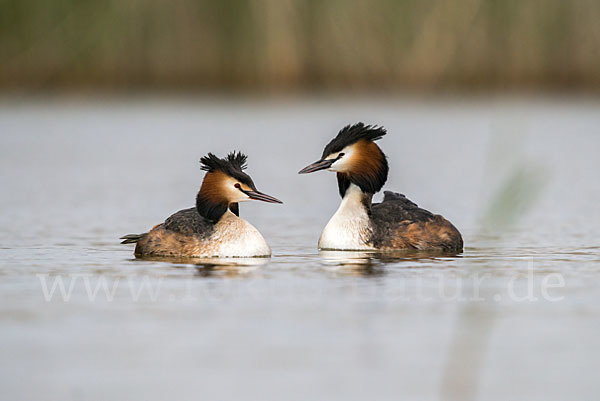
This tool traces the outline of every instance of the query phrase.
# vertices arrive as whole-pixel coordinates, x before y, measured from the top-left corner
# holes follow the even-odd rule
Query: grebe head
[[[374,141],[381,139],[388,132],[382,127],[366,125],[359,123],[342,128],[336,137],[327,144],[320,160],[302,169],[298,174],[304,174],[327,169],[337,173],[340,187],[340,193],[342,197],[350,183],[357,185],[363,192],[373,194],[379,191],[387,180],[388,170],[388,164],[385,155]]]
[[[243,171],[247,166],[247,156],[239,152],[232,152],[225,158],[219,158],[211,153],[201,159],[201,169],[207,172],[197,197],[196,206],[200,214],[212,221],[217,221],[229,208],[238,203],[253,200],[258,200],[270,203],[282,203],[280,200],[258,191],[251,177]]]

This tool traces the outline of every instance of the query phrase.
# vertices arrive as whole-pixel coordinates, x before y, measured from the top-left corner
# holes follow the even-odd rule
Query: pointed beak
[[[320,160],[311,164],[300,170],[298,174],[305,174],[314,172],[327,169],[337,160],[333,159],[335,160]]]
[[[244,193],[250,197],[250,199],[263,201],[269,203],[277,203],[282,204],[283,202],[269,195],[262,193],[258,191],[243,191]]]

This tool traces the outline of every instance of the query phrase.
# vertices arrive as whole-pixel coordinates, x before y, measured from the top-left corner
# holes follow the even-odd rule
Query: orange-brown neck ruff
[[[343,198],[351,182],[357,185],[363,192],[373,194],[381,190],[387,179],[389,169],[385,154],[381,150],[374,142],[365,139],[361,139],[353,145],[353,150],[350,167],[347,172],[338,173],[337,175],[340,194]]]
[[[198,213],[207,219],[213,222],[217,222],[227,210],[229,206],[229,201],[226,197],[223,191],[224,183],[228,176],[224,172],[217,170],[218,171],[208,172],[205,176],[201,188],[197,195],[196,206]]]

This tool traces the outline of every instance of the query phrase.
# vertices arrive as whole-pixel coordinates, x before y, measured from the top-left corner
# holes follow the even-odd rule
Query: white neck
[[[368,212],[364,202],[365,195],[359,187],[354,184],[350,184],[337,211],[332,217],[322,232],[319,242],[319,249],[340,250],[363,250],[374,249],[367,242],[372,233]]]

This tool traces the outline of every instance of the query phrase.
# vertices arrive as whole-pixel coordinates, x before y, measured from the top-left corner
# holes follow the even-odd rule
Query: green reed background
[[[496,89],[562,89],[600,91],[600,0],[590,0],[204,0],[0,0],[0,89],[99,88],[126,89],[147,87],[173,89],[258,90],[275,91],[293,89],[379,90]]]

